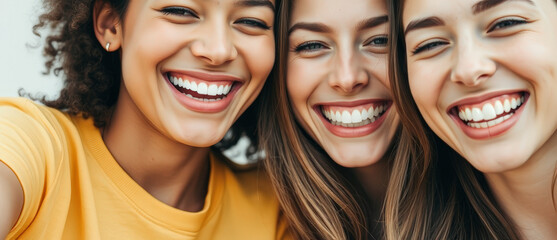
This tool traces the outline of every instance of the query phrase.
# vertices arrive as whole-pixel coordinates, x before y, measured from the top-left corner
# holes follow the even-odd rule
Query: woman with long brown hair
[[[392,143],[397,136],[399,126],[398,116],[391,97],[387,75],[387,45],[388,23],[386,2],[382,0],[355,0],[347,1],[298,0],[290,2],[279,18],[278,33],[276,81],[270,83],[269,92],[263,94],[267,107],[262,116],[260,129],[264,129],[262,138],[267,156],[265,163],[284,211],[287,216],[296,235],[302,239],[356,239],[381,238],[383,233],[381,212],[386,191],[393,151]]]
[[[417,172],[399,183],[404,191],[399,194],[404,204],[392,209],[386,226],[393,229],[391,238],[400,239],[557,239],[557,214],[555,196],[555,186],[557,157],[557,114],[554,110],[557,100],[553,90],[557,88],[557,62],[554,57],[557,53],[557,33],[553,30],[557,19],[557,3],[553,0],[521,0],[517,1],[473,0],[407,0],[392,2],[392,60],[390,64],[393,87],[403,123],[412,137],[407,139],[417,144],[409,146],[423,146],[423,152],[411,162]],[[420,154],[419,147],[408,150]],[[418,187],[408,187],[416,183]]]

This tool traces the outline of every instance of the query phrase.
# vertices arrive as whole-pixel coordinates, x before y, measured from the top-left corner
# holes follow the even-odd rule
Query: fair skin
[[[403,23],[405,27],[409,82],[414,99],[425,120],[435,133],[485,175],[500,205],[516,224],[524,239],[553,239],[557,237],[557,212],[554,207],[551,192],[554,187],[552,182],[557,162],[557,114],[554,110],[557,98],[553,90],[557,88],[557,62],[553,59],[557,51],[557,35],[554,30],[554,24],[557,20],[557,6],[553,0],[514,0],[510,1],[476,0],[442,1],[432,0],[405,1]]]
[[[381,196],[384,192],[383,184],[386,180],[386,165],[381,160],[389,146],[398,126],[398,116],[394,107],[387,77],[387,33],[388,29],[387,10],[384,1],[377,0],[371,1],[352,0],[348,2],[344,1],[299,0],[294,3],[289,30],[289,45],[287,81],[287,89],[296,118],[304,129],[327,153],[336,163],[342,166],[355,168],[357,175],[363,183],[372,183],[365,186],[370,196]]]
[[[108,126],[101,131],[105,144],[121,167],[141,186],[154,197],[171,206],[182,210],[194,212],[202,209],[207,189],[209,170],[209,147],[220,141],[235,121],[253,102],[263,86],[274,62],[274,36],[272,28],[274,19],[274,1],[258,0],[193,0],[189,1],[167,0],[131,0],[122,22],[108,4],[96,4],[94,27],[96,36],[103,48],[107,42],[111,43],[109,51],[119,51],[122,61],[122,79],[118,101]],[[22,192],[15,177],[7,174],[8,180],[2,181],[1,188],[10,188],[12,196],[21,196]],[[0,237],[5,236],[17,217],[13,217],[3,218],[0,227]],[[17,206],[23,201],[14,197],[14,201],[1,202],[0,206]]]

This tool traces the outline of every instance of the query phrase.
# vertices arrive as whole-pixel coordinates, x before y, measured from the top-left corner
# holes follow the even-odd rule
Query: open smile
[[[515,92],[500,94],[481,101],[475,102],[465,101],[465,103],[459,104],[449,108],[449,114],[461,127],[467,135],[473,138],[480,139],[486,138],[498,135],[503,133],[510,129],[518,120],[518,116],[522,111],[524,105],[528,99],[529,93],[521,91]]]
[[[314,109],[320,117],[326,128],[334,134],[341,137],[361,137],[372,133],[380,126],[384,119],[385,114],[390,108],[393,102],[389,100],[362,100],[364,101],[345,102],[322,103],[314,106]]]
[[[180,102],[188,108],[195,111],[202,112],[219,112],[227,108],[233,98],[243,84],[238,78],[222,75],[192,72],[183,73],[175,72],[166,72],[165,76],[174,93]]]

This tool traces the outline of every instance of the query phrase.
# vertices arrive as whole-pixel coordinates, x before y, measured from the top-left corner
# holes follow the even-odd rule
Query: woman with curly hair
[[[47,70],[63,74],[66,83],[58,98],[40,105],[22,98],[0,98],[0,213],[0,238],[55,239],[269,239],[280,238],[284,229],[276,200],[264,173],[259,171],[234,171],[219,152],[235,142],[240,135],[255,136],[253,109],[248,109],[262,88],[274,62],[274,33],[275,9],[280,9],[280,1],[264,0],[174,1],[143,0],[125,1],[95,0],[72,1],[64,0],[45,0],[46,13],[42,15],[34,30],[48,29],[45,51]],[[231,134],[223,138],[235,121]]]

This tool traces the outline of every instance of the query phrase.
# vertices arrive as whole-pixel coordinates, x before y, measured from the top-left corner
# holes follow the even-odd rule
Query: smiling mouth
[[[180,92],[186,96],[192,99],[203,102],[212,102],[219,101],[225,99],[236,85],[234,81],[220,81],[213,83],[198,80],[194,80],[183,76],[175,76],[171,73],[167,73],[167,77],[170,83]]]
[[[519,92],[515,93],[502,95],[488,100],[478,104],[466,104],[455,106],[450,110],[450,114],[457,116],[464,124],[471,128],[484,129],[496,126],[506,121],[514,115],[524,104],[528,97],[527,92]]]
[[[354,128],[364,126],[370,124],[374,122],[384,114],[388,109],[390,105],[389,102],[375,102],[353,107],[345,107],[326,105],[320,105],[320,112],[327,121],[333,125],[345,127],[350,128]]]

